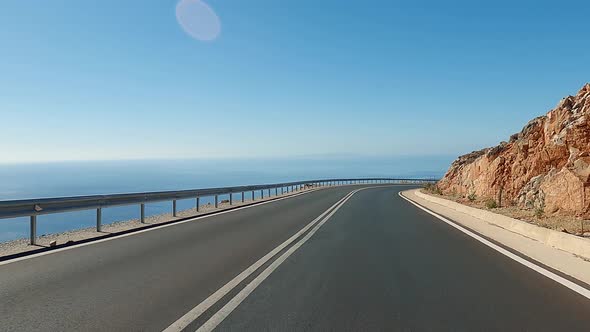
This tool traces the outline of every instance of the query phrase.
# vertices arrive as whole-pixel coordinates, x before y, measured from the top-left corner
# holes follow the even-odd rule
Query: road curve
[[[217,327],[217,331],[273,331],[296,330],[319,331],[588,331],[590,320],[590,301],[576,293],[491,249],[410,204],[397,195],[399,188],[390,187],[362,191],[353,196],[315,235],[308,243],[295,253],[228,316]]]
[[[332,216],[297,240],[308,239],[281,264],[231,312],[227,312],[214,326],[220,331],[272,331],[295,330],[334,331],[528,330],[535,331],[587,331],[590,320],[590,301],[549,279],[492,250],[400,198],[397,192],[408,187],[384,186],[357,192],[337,209],[331,210]],[[0,330],[160,331],[168,327],[255,262],[302,229],[357,187],[348,186],[328,189],[208,218],[0,266]],[[270,261],[185,328],[192,332],[219,315],[220,310],[272,265]],[[275,257],[276,261],[290,250],[285,249]]]
[[[290,198],[156,230],[7,264],[0,266],[0,330],[8,330],[95,331],[161,331],[253,263],[287,239],[351,191],[352,186],[325,189]]]

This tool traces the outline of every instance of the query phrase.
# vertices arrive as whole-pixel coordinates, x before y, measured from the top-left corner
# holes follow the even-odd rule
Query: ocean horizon
[[[102,161],[79,161],[9,164],[0,164],[0,201],[9,200],[56,197],[191,189],[273,183],[326,178],[353,177],[383,177],[440,178],[454,157],[448,156],[410,156],[406,157],[355,157],[262,159],[154,160]],[[57,233],[94,226],[95,210],[90,210],[38,216],[38,235]],[[28,237],[28,218],[0,219],[0,242]],[[138,207],[132,205],[103,209],[103,220],[105,224],[137,218]],[[146,216],[170,212],[170,202],[146,203]],[[194,204],[193,200],[178,201],[178,209],[190,209]],[[211,202],[211,198],[203,198],[201,205]]]

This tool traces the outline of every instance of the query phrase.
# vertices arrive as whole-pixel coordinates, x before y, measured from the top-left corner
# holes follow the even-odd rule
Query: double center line
[[[198,305],[181,317],[174,323],[164,330],[164,332],[175,332],[182,331],[209,309],[240,284],[282,251],[287,250],[283,253],[269,265],[249,283],[236,295],[232,298],[218,311],[199,327],[197,331],[211,331],[221,323],[225,318],[277,268],[293,253],[312,237],[353,195],[362,190],[371,188],[373,187],[366,187],[352,191],[329,208],[294,235],[261,258]]]

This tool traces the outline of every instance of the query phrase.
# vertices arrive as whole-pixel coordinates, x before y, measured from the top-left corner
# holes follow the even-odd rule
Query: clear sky
[[[0,162],[101,159],[328,156],[351,155],[391,156],[426,155],[458,155],[506,140],[530,119],[549,111],[564,95],[573,94],[590,78],[589,1],[496,1],[297,0],[206,0],[201,12],[189,11],[177,16],[177,0],[102,0],[38,1],[4,0],[0,1]]]

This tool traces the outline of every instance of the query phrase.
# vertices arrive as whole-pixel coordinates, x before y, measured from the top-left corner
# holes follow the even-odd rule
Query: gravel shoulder
[[[425,194],[449,200],[468,206],[484,210],[486,210],[512,218],[524,221],[531,224],[542,227],[572,234],[579,236],[590,238],[590,221],[576,216],[554,215],[545,214],[542,210],[527,210],[514,206],[501,206],[493,208],[486,207],[487,200],[478,198],[472,201],[465,197],[458,195],[441,195],[424,190],[421,191]]]
[[[306,192],[310,192],[316,190],[321,190],[321,188],[306,188],[301,190],[263,198],[259,198],[255,200],[245,198],[244,202],[235,198],[231,206],[228,201],[221,201],[216,209],[213,204],[205,204],[199,206],[199,211],[195,208],[178,211],[176,218],[170,213],[146,216],[145,223],[141,223],[139,219],[134,219],[116,222],[108,224],[103,224],[101,232],[97,232],[94,227],[73,230],[61,233],[49,234],[43,235],[38,237],[36,245],[30,245],[28,237],[21,239],[0,243],[0,259],[8,256],[23,255],[45,249],[50,248],[55,240],[55,246],[67,244],[75,244],[80,242],[114,235],[135,230],[138,230],[192,217],[197,217],[215,212],[272,200],[283,197],[287,197]]]

